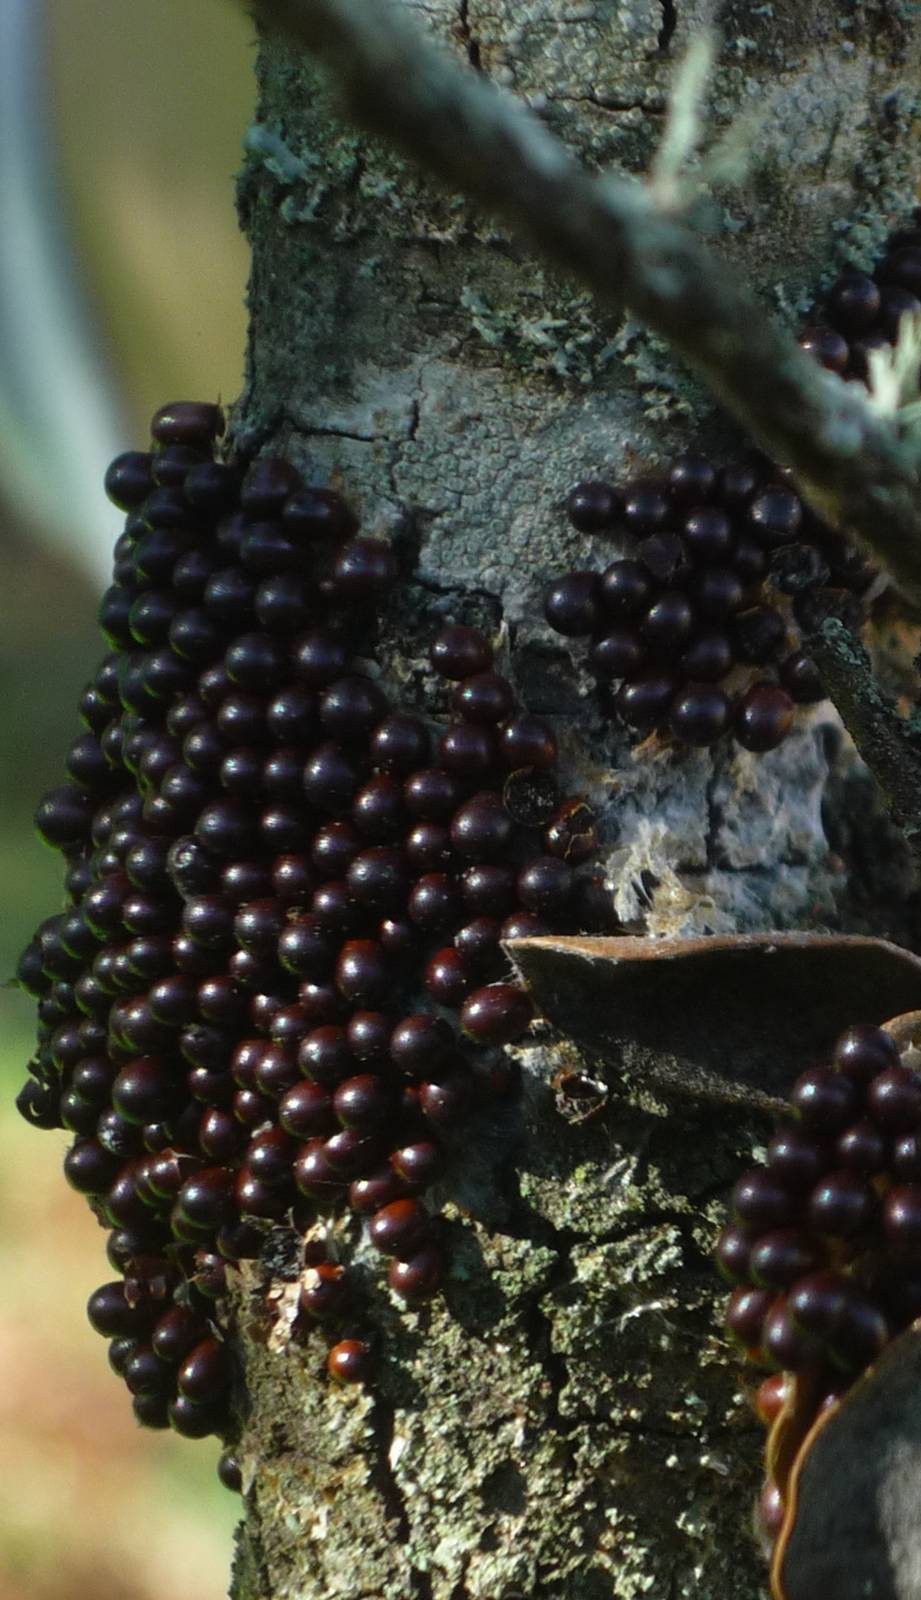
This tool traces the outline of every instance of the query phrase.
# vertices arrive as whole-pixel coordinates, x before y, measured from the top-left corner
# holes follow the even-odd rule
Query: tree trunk
[[[738,442],[697,385],[642,328],[614,320],[465,203],[432,188],[397,156],[341,126],[326,85],[274,39],[259,50],[260,100],[240,189],[241,216],[253,248],[248,386],[234,417],[238,448],[281,453],[344,492],[368,533],[393,540],[406,570],[377,652],[405,705],[432,711],[425,642],[442,620],[486,621],[507,630],[506,664],[528,709],[556,719],[568,792],[589,794],[601,813],[602,860],[620,917],[654,934],[845,925],[902,933],[901,911],[875,902],[866,881],[906,879],[904,857],[876,816],[871,839],[848,814],[862,781],[821,730],[830,712],[820,707],[777,752],[637,750],[596,716],[581,673],[541,619],[540,592],[550,575],[620,553],[573,531],[562,510],[568,488],[584,477],[620,478],[692,444],[727,456]],[[760,1477],[760,1433],[719,1328],[724,1293],[707,1260],[732,1181],[766,1131],[733,1112],[655,1097],[601,1063],[612,1093],[601,1116],[572,1121],[550,1085],[569,1049],[544,1039],[522,1051],[523,1098],[461,1129],[443,1200],[451,1261],[445,1294],[419,1312],[398,1309],[354,1218],[329,1221],[331,1238],[349,1242],[381,1356],[370,1388],[329,1386],[323,1336],[291,1337],[301,1258],[294,1236],[277,1229],[270,1263],[245,1267],[235,1300],[249,1405],[241,1446],[247,1505],[233,1587],[234,1600],[628,1600],[643,1594],[751,1600],[764,1582],[749,1524]],[[921,40],[887,4],[845,17],[820,0],[787,13],[745,3],[727,21],[710,103],[713,138],[738,114],[766,106],[750,185],[707,197],[706,223],[765,298],[795,322],[843,257],[866,264],[911,205],[917,150],[913,82]],[[672,64],[701,17],[654,4],[435,0],[414,10],[463,57],[523,97],[591,165],[643,172],[660,137]],[[829,852],[820,809],[835,759],[835,842],[865,875],[858,883]]]

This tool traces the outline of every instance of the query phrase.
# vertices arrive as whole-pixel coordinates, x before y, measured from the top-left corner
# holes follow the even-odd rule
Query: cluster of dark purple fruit
[[[894,1336],[921,1316],[921,1077],[902,1061],[895,1039],[880,1028],[860,1023],[848,1029],[836,1043],[832,1063],[804,1072],[792,1090],[791,1118],[777,1130],[768,1148],[765,1164],[743,1174],[733,1190],[732,1217],[715,1252],[720,1270],[735,1286],[727,1311],[727,1329],[750,1361],[775,1370],[758,1390],[755,1406],[769,1427],[780,1423],[795,1398],[797,1443],[824,1409],[834,1404]],[[785,1508],[783,1473],[768,1478],[761,1504],[761,1522],[770,1539],[779,1531]]]
[[[40,802],[37,828],[66,858],[66,910],[43,923],[20,961],[19,981],[38,1001],[38,1047],[17,1104],[32,1125],[71,1131],[64,1173],[110,1231],[108,1256],[119,1277],[92,1295],[88,1313],[132,1393],[139,1421],[196,1436],[232,1429],[233,1370],[217,1313],[229,1263],[258,1256],[273,1225],[292,1223],[303,1234],[330,1209],[350,1207],[391,1262],[389,1284],[408,1303],[435,1293],[445,1265],[436,1220],[421,1198],[445,1166],[447,1138],[462,1117],[511,1087],[511,1070],[500,1048],[528,1029],[532,1007],[510,974],[500,941],[523,934],[596,928],[611,913],[600,881],[576,873],[597,843],[588,805],[557,794],[555,737],[547,724],[521,711],[483,633],[464,625],[447,626],[431,644],[431,664],[453,693],[453,720],[439,728],[391,706],[368,648],[377,615],[397,574],[390,546],[358,535],[352,514],[335,492],[308,487],[284,460],[259,460],[246,474],[213,456],[224,421],[218,407],[184,401],[154,415],[151,452],[121,455],[106,475],[109,495],[127,514],[100,620],[112,650],[81,697],[82,730],[67,755],[68,781]],[[307,1240],[300,1294],[302,1323],[332,1329],[328,1371],[342,1382],[367,1378],[372,1366],[349,1269]]]
[[[821,521],[795,493],[783,473],[759,456],[718,468],[701,456],[679,457],[665,474],[618,487],[602,481],[583,481],[568,496],[568,518],[581,533],[624,536],[634,542],[634,553],[601,571],[571,571],[548,587],[544,615],[552,628],[565,637],[590,637],[588,664],[598,683],[602,706],[639,733],[667,732],[682,745],[708,746],[729,734],[748,751],[765,752],[779,746],[793,727],[796,705],[819,702],[825,695],[817,671],[800,646],[802,636],[830,611],[858,624],[861,599],[877,572],[848,540]],[[821,319],[803,331],[799,342],[817,361],[844,378],[866,382],[869,351],[893,344],[902,315],[921,312],[921,228],[894,234],[873,276],[848,271],[831,289]]]

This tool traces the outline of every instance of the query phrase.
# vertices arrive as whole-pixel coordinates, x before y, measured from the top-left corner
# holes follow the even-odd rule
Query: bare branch
[[[805,496],[834,525],[854,531],[885,565],[905,595],[921,607],[921,506],[918,448],[893,419],[876,414],[858,385],[847,384],[817,366],[766,314],[763,307],[679,219],[660,210],[644,184],[590,175],[522,105],[426,39],[394,0],[255,0],[256,17],[265,27],[283,32],[316,55],[338,80],[353,118],[387,137],[456,189],[502,214],[547,256],[568,269],[609,305],[628,308],[666,338],[701,375],[742,426],[772,457],[791,467]]]
[[[837,618],[829,617],[803,643],[818,668],[826,688],[853,739],[859,753],[878,782],[893,818],[900,826],[916,860],[921,864],[921,729],[900,715],[880,689],[863,643]]]

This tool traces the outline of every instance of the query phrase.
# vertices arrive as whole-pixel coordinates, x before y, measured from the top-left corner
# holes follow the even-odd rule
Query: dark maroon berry
[[[838,1161],[842,1167],[870,1176],[882,1170],[886,1165],[888,1154],[887,1141],[877,1126],[869,1120],[863,1120],[852,1125],[839,1136],[835,1147]]]
[[[186,1395],[180,1394],[168,1405],[168,1420],[173,1429],[184,1437],[199,1439],[223,1431],[224,1409],[221,1403],[201,1403],[193,1401]]]
[[[365,743],[372,730],[381,720],[387,709],[387,697],[373,679],[355,674],[335,680],[321,694],[319,702],[320,720],[328,734],[344,744]]]
[[[392,1111],[394,1102],[392,1091],[383,1078],[370,1074],[362,1074],[345,1080],[336,1087],[333,1096],[333,1108],[336,1116],[343,1127],[369,1133],[386,1123]]]
[[[581,532],[588,533],[604,531],[612,527],[617,520],[621,507],[620,497],[616,489],[603,481],[586,481],[577,485],[571,490],[567,499],[567,514],[572,525]]]
[[[347,940],[342,946],[335,968],[336,986],[345,999],[361,1006],[373,1006],[385,998],[393,981],[391,968],[380,944],[372,939]]]
[[[175,401],[160,407],[154,414],[151,421],[151,437],[161,445],[182,445],[210,449],[213,440],[222,435],[225,425],[224,413],[219,405],[204,402],[184,401]]]
[[[733,534],[731,522],[725,513],[715,508],[697,506],[684,518],[683,535],[686,547],[694,560],[703,562],[724,560],[729,556],[733,545]]]
[[[345,640],[325,629],[312,629],[299,636],[295,642],[292,652],[292,665],[296,676],[310,688],[322,688],[347,673],[350,660],[350,652]]]
[[[788,1287],[803,1275],[816,1269],[819,1264],[819,1253],[803,1232],[794,1228],[768,1232],[760,1237],[751,1247],[749,1258],[749,1271],[753,1282],[760,1287],[783,1289]]]
[[[544,616],[553,630],[567,637],[576,637],[596,632],[601,612],[601,587],[598,573],[588,571],[573,571],[555,583],[546,591],[544,599]]]
[[[508,679],[495,672],[484,672],[461,679],[453,696],[453,709],[467,720],[487,724],[493,724],[503,721],[511,714],[515,704],[514,692]]]
[[[153,487],[151,472],[152,457],[148,452],[128,451],[116,457],[109,466],[105,474],[104,487],[108,498],[121,509],[126,511],[142,503]]]
[[[694,620],[694,613],[690,602],[685,594],[677,590],[664,592],[649,608],[640,621],[641,635],[648,648],[657,656],[669,658],[682,652],[691,633]]]
[[[444,824],[435,822],[420,822],[405,836],[404,847],[407,863],[413,872],[421,874],[429,871],[446,869],[454,859],[450,830]]]
[[[303,784],[307,799],[320,810],[337,817],[342,816],[350,810],[357,790],[360,786],[363,773],[358,761],[340,745],[330,741],[321,745],[313,752],[304,769]]]
[[[494,791],[481,791],[461,806],[452,819],[450,831],[451,841],[459,856],[478,861],[488,861],[502,857],[507,852],[513,836],[513,825],[504,808],[499,794]]]
[[[792,726],[795,708],[791,697],[785,690],[767,683],[754,684],[745,694],[736,709],[733,731],[738,742],[749,751],[761,753],[774,749],[786,738]]]
[[[556,738],[550,725],[541,719],[527,714],[523,714],[508,722],[501,728],[499,755],[502,766],[510,771],[528,768],[545,772],[556,764],[558,752]]]
[[[549,855],[536,858],[523,867],[517,878],[517,890],[520,903],[528,910],[536,914],[554,918],[564,917],[573,899],[574,885],[573,868],[561,858]]]
[[[624,519],[630,532],[638,535],[657,531],[667,520],[669,513],[668,502],[657,483],[637,481],[625,489]]]
[[[607,617],[626,620],[635,617],[647,608],[652,599],[653,587],[649,572],[639,561],[624,559],[613,563],[601,574],[599,596],[602,610]]]
[[[475,781],[486,778],[497,762],[497,745],[496,734],[492,728],[468,722],[459,722],[448,728],[442,735],[438,744],[438,757],[442,767],[463,781]]]
[[[374,1011],[359,1011],[353,1013],[347,1025],[347,1036],[349,1048],[356,1060],[376,1068],[389,1059],[390,1038],[393,1026],[393,1019],[383,1013]]]
[[[407,902],[407,912],[411,922],[425,933],[443,934],[454,926],[460,915],[460,904],[455,880],[450,874],[434,872],[423,874],[414,885]]]
[[[34,824],[43,841],[54,848],[67,849],[78,845],[88,836],[94,809],[92,798],[85,790],[75,785],[64,785],[46,792],[35,813]]]
[[[424,724],[417,718],[404,713],[397,712],[384,719],[374,730],[371,736],[369,748],[372,761],[386,772],[392,772],[399,775],[407,774],[423,766],[429,755],[429,737]]]
[[[510,984],[494,984],[475,991],[464,1003],[461,1013],[461,1025],[465,1033],[477,1043],[488,1044],[503,1044],[512,1042],[525,1032],[533,1016],[533,1007],[527,994],[518,986]]]
[[[437,1145],[428,1140],[402,1147],[391,1154],[390,1163],[392,1170],[407,1186],[416,1191],[427,1188],[441,1173],[444,1164],[442,1155]]]
[[[775,485],[762,492],[751,504],[748,511],[749,525],[762,544],[771,549],[778,545],[789,542],[795,538],[802,520],[802,502],[794,492],[782,486]]]
[[[730,1336],[747,1351],[757,1352],[761,1345],[765,1320],[775,1301],[775,1293],[770,1290],[741,1287],[734,1291],[730,1299],[726,1317],[726,1326]]]
[[[714,492],[717,480],[716,470],[706,458],[691,454],[687,454],[677,458],[669,469],[668,480],[672,497],[680,504],[696,504],[709,498]]]
[[[707,746],[716,742],[730,725],[731,704],[727,695],[713,685],[702,683],[688,683],[677,695],[671,705],[669,719],[671,729],[677,739],[694,746]]]
[[[901,1065],[887,1068],[870,1083],[866,1093],[867,1109],[876,1124],[887,1133],[903,1133],[915,1131],[921,1121],[921,1079],[909,1069]],[[850,1077],[843,1080],[850,1083]]]
[[[435,1078],[448,1067],[453,1059],[456,1041],[452,1026],[442,1018],[429,1013],[420,1013],[404,1017],[393,1030],[390,1042],[390,1055],[395,1066],[412,1079]]]
[[[361,604],[376,600],[385,595],[396,579],[397,573],[396,559],[390,546],[382,541],[368,538],[355,540],[342,546],[333,564],[331,576],[336,598],[350,604]]]
[[[817,325],[805,328],[799,336],[798,342],[801,348],[822,366],[839,374],[844,372],[848,362],[850,352],[847,341],[831,327]]]
[[[819,702],[826,697],[826,691],[819,673],[813,661],[803,651],[795,651],[780,664],[779,673],[781,684],[796,704],[811,704]]]
[[[187,1180],[179,1191],[177,1202],[179,1213],[184,1222],[205,1230],[216,1228],[226,1220],[232,1208],[233,1190],[233,1176],[224,1166],[204,1169]]]
[[[313,1266],[308,1266],[301,1278],[298,1305],[298,1311],[312,1319],[326,1321],[340,1318],[347,1309],[351,1298],[347,1272],[344,1266],[325,1261]]]
[[[363,839],[382,842],[394,839],[405,828],[406,820],[402,786],[398,779],[389,774],[383,773],[375,776],[356,795],[352,809],[352,817]]]
[[[369,1226],[369,1233],[372,1243],[384,1253],[405,1258],[426,1242],[430,1226],[430,1218],[418,1200],[407,1198],[393,1201],[373,1214]]]
[[[849,271],[839,279],[830,292],[828,299],[829,313],[833,322],[847,333],[862,332],[871,328],[879,313],[881,300],[879,287],[870,276]]]
[[[456,1125],[458,1118],[465,1114],[471,1095],[471,1082],[469,1074],[459,1072],[450,1074],[438,1082],[424,1082],[419,1086],[418,1107],[425,1119],[436,1127],[447,1130]]]
[[[695,576],[690,586],[695,608],[700,617],[710,622],[723,622],[743,604],[746,596],[745,582],[735,566],[713,565],[700,570]]]
[[[750,1277],[750,1261],[752,1249],[757,1237],[751,1230],[737,1226],[728,1226],[722,1231],[713,1255],[718,1269],[729,1282],[736,1284],[748,1284]]]
[[[874,1193],[861,1176],[849,1170],[838,1170],[821,1179],[810,1196],[808,1212],[811,1227],[818,1233],[836,1238],[848,1238],[865,1226],[870,1219],[874,1209]]]
[[[692,570],[691,554],[683,538],[678,533],[660,532],[649,536],[641,541],[637,548],[637,554],[644,568],[656,581],[657,585],[673,589],[683,589]]]
[[[279,1102],[278,1114],[281,1127],[293,1137],[304,1140],[332,1132],[336,1124],[330,1096],[326,1088],[318,1083],[306,1080],[288,1089]]]
[[[345,1030],[337,1024],[324,1024],[313,1029],[300,1044],[298,1055],[300,1068],[304,1075],[320,1085],[334,1086],[354,1073],[355,1062],[350,1050]]]
[[[846,1076],[828,1067],[818,1067],[803,1073],[797,1081],[792,1091],[791,1100],[804,1126],[818,1136],[827,1138],[835,1135],[859,1114],[860,1096],[855,1084]]]
[[[349,1339],[338,1342],[329,1352],[326,1365],[329,1376],[339,1383],[363,1383],[368,1381],[373,1373],[373,1362],[370,1347],[365,1341]]]
[[[443,819],[452,816],[462,796],[457,779],[452,773],[440,768],[423,768],[409,775],[404,784],[404,796],[407,808],[411,815],[427,821]]]
[[[743,1223],[759,1229],[769,1229],[786,1227],[795,1221],[800,1202],[795,1194],[771,1172],[758,1168],[747,1172],[737,1183],[733,1191],[732,1204],[734,1216]]]
[[[656,673],[622,684],[614,698],[614,705],[626,722],[635,728],[644,731],[660,725],[666,720],[672,700],[679,687],[678,679],[670,673]]]
[[[834,1051],[834,1062],[838,1068],[859,1083],[867,1084],[880,1073],[900,1065],[899,1051],[894,1039],[882,1029],[869,1024],[854,1024],[837,1039]]]
[[[883,1208],[883,1224],[888,1243],[902,1255],[917,1258],[921,1253],[921,1184],[909,1184],[893,1186],[885,1197]]]
[[[472,979],[455,947],[447,946],[437,952],[427,964],[425,977],[426,987],[437,1003],[453,1008],[459,1008],[471,987]]]
[[[592,670],[601,678],[629,678],[638,675],[649,663],[649,656],[635,632],[622,626],[593,640],[588,658]]]
[[[715,629],[706,629],[692,637],[680,660],[681,671],[694,683],[714,683],[726,676],[733,664],[732,646],[726,634]]]
[[[430,1299],[437,1291],[440,1286],[444,1271],[444,1254],[434,1245],[426,1245],[404,1259],[393,1259],[388,1270],[388,1281],[392,1290],[404,1300],[412,1304]]]

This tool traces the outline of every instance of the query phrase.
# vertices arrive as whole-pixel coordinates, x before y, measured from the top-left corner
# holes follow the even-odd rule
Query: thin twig
[[[773,458],[790,466],[805,497],[828,520],[859,535],[914,604],[921,606],[921,505],[918,446],[891,419],[874,413],[860,388],[818,368],[767,316],[762,306],[680,220],[663,212],[644,184],[590,175],[525,107],[429,40],[394,0],[254,0],[257,20],[314,53],[337,79],[353,118],[383,135],[455,188],[503,215],[546,255],[568,269],[609,305],[628,308],[656,330],[697,370],[742,426]]]
[[[921,805],[921,729],[901,716],[879,687],[863,643],[838,618],[829,617],[803,642],[821,675],[826,688],[853,739],[859,753],[877,781],[894,821],[900,826],[916,861],[921,867]]]

